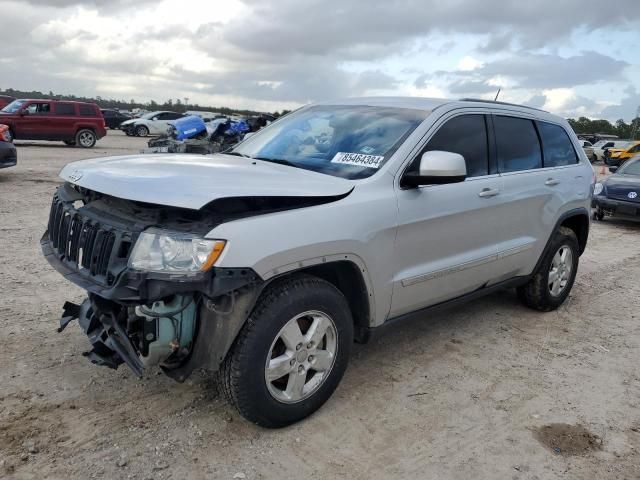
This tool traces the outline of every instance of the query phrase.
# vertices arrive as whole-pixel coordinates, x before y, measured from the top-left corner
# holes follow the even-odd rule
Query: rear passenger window
[[[70,103],[54,103],[54,111],[55,115],[59,115],[74,116],[75,114],[75,105]]]
[[[498,162],[500,172],[510,172],[540,168],[542,167],[542,155],[538,136],[533,121],[521,118],[502,116],[494,116],[494,124]]]
[[[79,107],[79,111],[81,116],[97,116],[96,111],[94,107],[90,105],[80,105]],[[105,116],[113,116],[111,112],[105,110],[104,115]]]
[[[488,147],[486,125],[484,115],[477,114],[475,115],[463,115],[455,117],[447,122],[439,129],[428,143],[422,153],[435,150],[446,151],[460,154],[465,158],[468,177],[488,175]],[[416,168],[420,162],[418,158]]]
[[[554,167],[575,164],[579,161],[569,137],[564,129],[560,126],[544,122],[538,122],[538,127],[542,141],[544,156],[544,167]]]

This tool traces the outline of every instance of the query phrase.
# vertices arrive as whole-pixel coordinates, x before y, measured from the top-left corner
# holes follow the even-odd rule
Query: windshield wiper
[[[253,159],[254,158],[248,155],[237,152],[220,152],[227,155],[231,155],[238,156],[245,158]]]
[[[262,157],[254,157],[255,160],[259,160],[289,166],[293,167],[300,168],[299,165],[293,163],[287,160],[283,159],[268,158]]]

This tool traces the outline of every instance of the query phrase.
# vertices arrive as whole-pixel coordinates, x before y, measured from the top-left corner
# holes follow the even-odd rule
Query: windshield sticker
[[[384,156],[362,154],[358,153],[337,152],[331,161],[332,163],[336,163],[352,165],[370,168],[379,168],[384,159]]]

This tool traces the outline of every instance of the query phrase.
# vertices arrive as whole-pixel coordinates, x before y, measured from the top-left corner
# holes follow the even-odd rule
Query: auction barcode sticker
[[[338,163],[373,168],[379,168],[384,159],[384,156],[362,154],[356,153],[338,152],[331,161],[333,163]]]

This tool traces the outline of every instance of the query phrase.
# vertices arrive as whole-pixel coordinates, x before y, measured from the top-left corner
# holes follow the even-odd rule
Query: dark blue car
[[[592,206],[596,208],[593,213],[594,220],[602,220],[605,215],[613,216],[634,217],[640,217],[640,156],[637,156],[625,162],[621,167],[612,166],[608,169],[614,174],[601,182],[595,184],[593,202]]]

